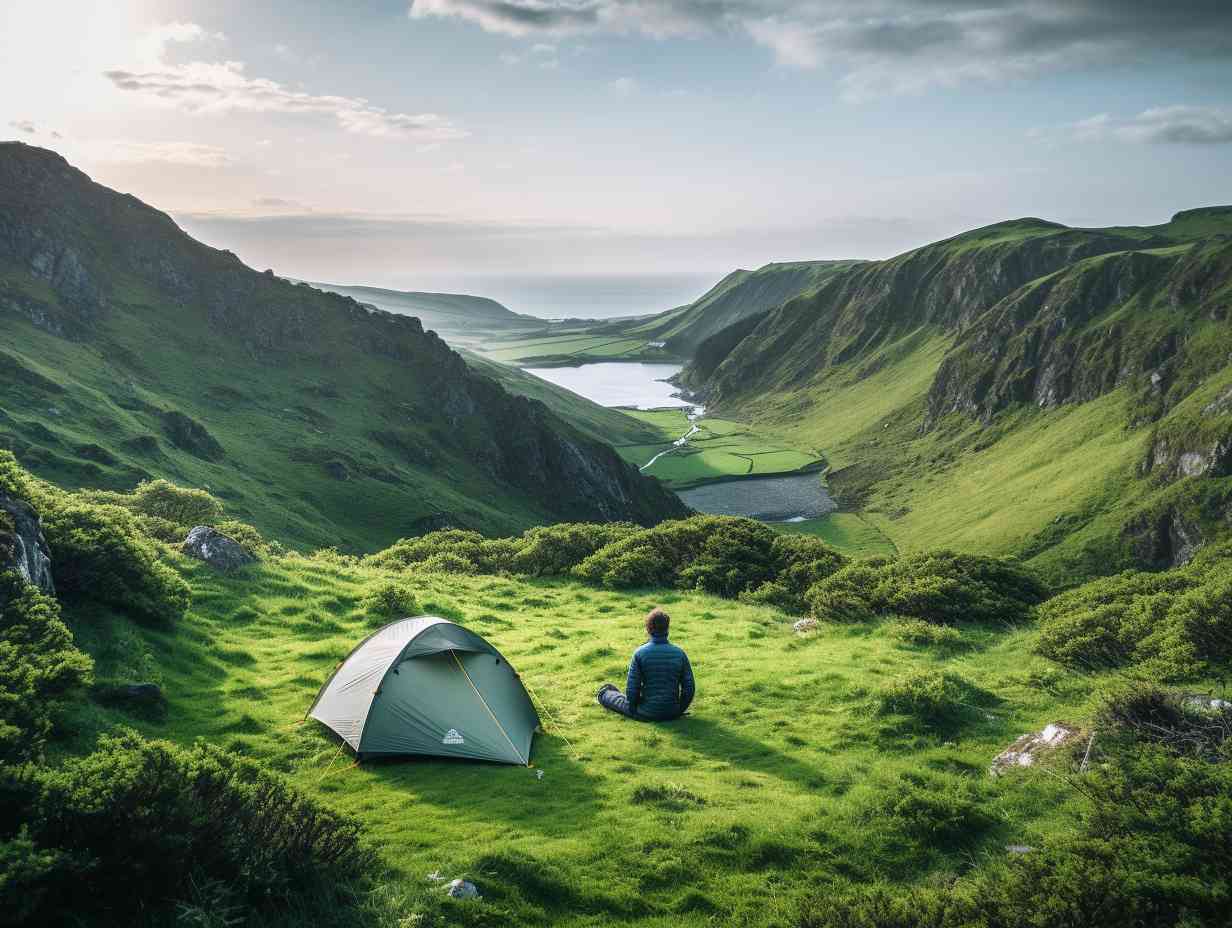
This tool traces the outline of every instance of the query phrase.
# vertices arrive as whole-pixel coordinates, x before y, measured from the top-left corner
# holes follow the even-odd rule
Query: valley
[[[749,928],[982,928],[1028,924],[1217,928],[1228,913],[1232,620],[1232,207],[1189,210],[1160,226],[1077,229],[1035,218],[996,223],[880,261],[800,261],[732,272],[692,304],[620,320],[544,322],[478,296],[295,282],[195,241],[156,208],[96,183],[52,151],[9,142],[0,145],[0,650],[0,886],[22,903],[5,915],[16,924],[327,926],[745,926]],[[355,646],[408,616],[437,616],[481,634],[510,666],[541,719],[526,767],[424,756],[363,758],[306,712]],[[652,607],[671,612],[671,639],[689,652],[698,694],[687,713],[657,725],[614,716],[595,703],[600,683],[622,684]],[[404,654],[396,649],[371,686],[370,706]],[[451,746],[473,735],[460,723],[432,734]],[[479,702],[503,733],[498,714],[458,660]]]

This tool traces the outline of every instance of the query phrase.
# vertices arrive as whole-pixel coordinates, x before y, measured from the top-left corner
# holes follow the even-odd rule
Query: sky
[[[932,0],[413,0],[268,0],[111,0],[101,3],[6,0],[0,6],[0,136],[54,149],[99,181],[167,211],[191,234],[263,268],[297,278],[413,289],[468,290],[511,299],[516,310],[535,311],[535,280],[550,281],[563,305],[578,298],[567,282],[588,280],[628,311],[652,311],[690,299],[725,272],[777,260],[891,256],[916,245],[1004,219],[1034,215],[1073,225],[1154,224],[1183,208],[1232,202],[1232,2],[1223,0]],[[624,301],[611,295],[628,274],[642,281]]]

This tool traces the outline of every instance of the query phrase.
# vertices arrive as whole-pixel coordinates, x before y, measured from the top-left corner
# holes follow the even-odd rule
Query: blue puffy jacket
[[[694,697],[695,685],[692,671],[686,652],[669,642],[666,636],[652,636],[651,640],[637,649],[634,653],[629,667],[626,684],[626,696],[631,707],[639,717],[655,720],[665,720],[678,717],[687,710]]]

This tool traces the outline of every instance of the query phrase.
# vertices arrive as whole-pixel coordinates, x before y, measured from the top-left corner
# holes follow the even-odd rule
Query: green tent
[[[470,630],[441,618],[427,616],[396,621],[367,636],[342,662],[320,690],[308,714],[330,728],[355,750],[361,761],[369,757],[399,755],[435,755],[528,765],[534,732],[541,722],[517,673],[491,644]]]

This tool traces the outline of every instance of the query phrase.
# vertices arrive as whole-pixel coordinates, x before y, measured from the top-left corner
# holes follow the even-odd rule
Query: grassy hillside
[[[610,448],[592,437],[615,417],[576,400],[555,399],[557,411],[576,411],[589,421],[577,429],[540,403],[512,395],[493,380],[470,371],[463,360],[417,321],[250,270],[229,253],[210,249],[186,236],[163,213],[95,184],[52,152],[8,142],[0,147],[0,440],[35,471],[64,485],[123,489],[151,476],[213,489],[241,517],[275,536],[302,544],[366,549],[445,523],[503,532],[565,516],[649,520],[683,510],[676,499],[623,463]]]
[[[56,646],[83,649],[94,660],[89,695],[61,706],[47,751],[18,779],[0,762],[0,787],[24,796],[32,780],[50,790],[34,809],[19,802],[0,816],[0,845],[22,869],[2,870],[45,913],[64,899],[37,895],[73,875],[34,850],[69,833],[90,865],[76,878],[88,887],[99,867],[152,867],[140,843],[120,860],[110,848],[116,814],[144,835],[152,808],[158,842],[193,838],[210,823],[181,817],[167,759],[137,777],[133,751],[101,739],[123,727],[176,745],[209,744],[207,772],[229,757],[285,779],[302,817],[283,823],[281,812],[233,820],[240,860],[293,828],[340,812],[353,821],[376,859],[338,887],[326,866],[308,888],[273,884],[276,904],[188,875],[149,898],[149,924],[170,924],[169,897],[197,918],[227,912],[248,925],[317,924],[687,925],[808,926],[853,923],[865,906],[909,908],[896,924],[924,928],[932,906],[950,911],[953,926],[1013,924],[1048,899],[1083,913],[1159,907],[1163,925],[1217,925],[1228,861],[1216,834],[1227,811],[1226,764],[1215,764],[1225,713],[1177,709],[1170,692],[1131,682],[1143,676],[1183,681],[1187,692],[1209,693],[1228,656],[1227,550],[1161,577],[1129,577],[1043,602],[1044,590],[1019,568],[988,559],[937,557],[849,565],[814,546],[813,629],[794,630],[799,612],[721,598],[689,588],[692,575],[726,584],[734,571],[761,578],[753,523],[716,519],[694,530],[700,550],[660,549],[681,570],[679,587],[599,586],[576,577],[462,573],[439,552],[500,543],[442,537],[418,554],[403,544],[368,559],[284,552],[246,534],[261,561],[225,575],[147,538],[115,508],[201,504],[199,493],[116,499],[108,507],[37,484],[0,460],[0,494],[24,493],[40,505],[58,578],[117,561],[106,534],[126,525],[150,560],[124,581],[179,586],[191,595],[168,613],[133,618],[128,597],[64,583],[62,613],[74,636]],[[545,723],[527,768],[418,758],[355,765],[331,735],[303,715],[335,665],[371,630],[409,611],[446,616],[484,634],[516,666]],[[698,698],[688,717],[655,726],[620,719],[593,703],[598,684],[622,678],[629,651],[642,642],[641,615],[656,603],[671,611],[673,638],[688,648],[698,679]],[[989,777],[991,759],[1024,732],[1064,723],[1076,736],[1033,767]],[[0,588],[0,626],[9,636],[40,598],[7,599]],[[450,901],[442,885],[457,876],[479,884],[482,900]],[[1195,755],[1155,736],[1161,721],[1180,737],[1208,739]],[[300,865],[319,868],[332,830],[307,841]],[[1153,631],[1132,621],[1136,596],[1152,596]],[[133,680],[157,684],[160,698],[135,700],[124,695]],[[33,660],[44,639],[18,639],[12,657]],[[58,792],[85,776],[90,805]],[[1089,634],[1091,620],[1127,641],[1121,648]],[[678,525],[636,535],[686,540]],[[73,905],[98,916],[95,897],[85,892]],[[1154,711],[1155,727],[1134,728],[1138,711]],[[29,815],[36,845],[15,834]],[[60,833],[39,818],[50,801]],[[246,871],[234,880],[262,886],[263,875]],[[272,847],[265,866],[284,865]]]
[[[1232,505],[1232,412],[1224,395],[1232,383],[1228,306],[1232,285],[1232,209],[1223,207],[1183,212],[1162,227],[1078,230],[1031,218],[993,225],[880,262],[872,262],[839,272],[814,292],[718,334],[700,346],[683,379],[720,415],[760,423],[794,441],[818,448],[832,465],[829,483],[848,512],[859,513],[906,551],[945,545],[1025,556],[1060,580],[1134,564],[1157,566],[1182,562],[1200,545],[1222,536]]]

